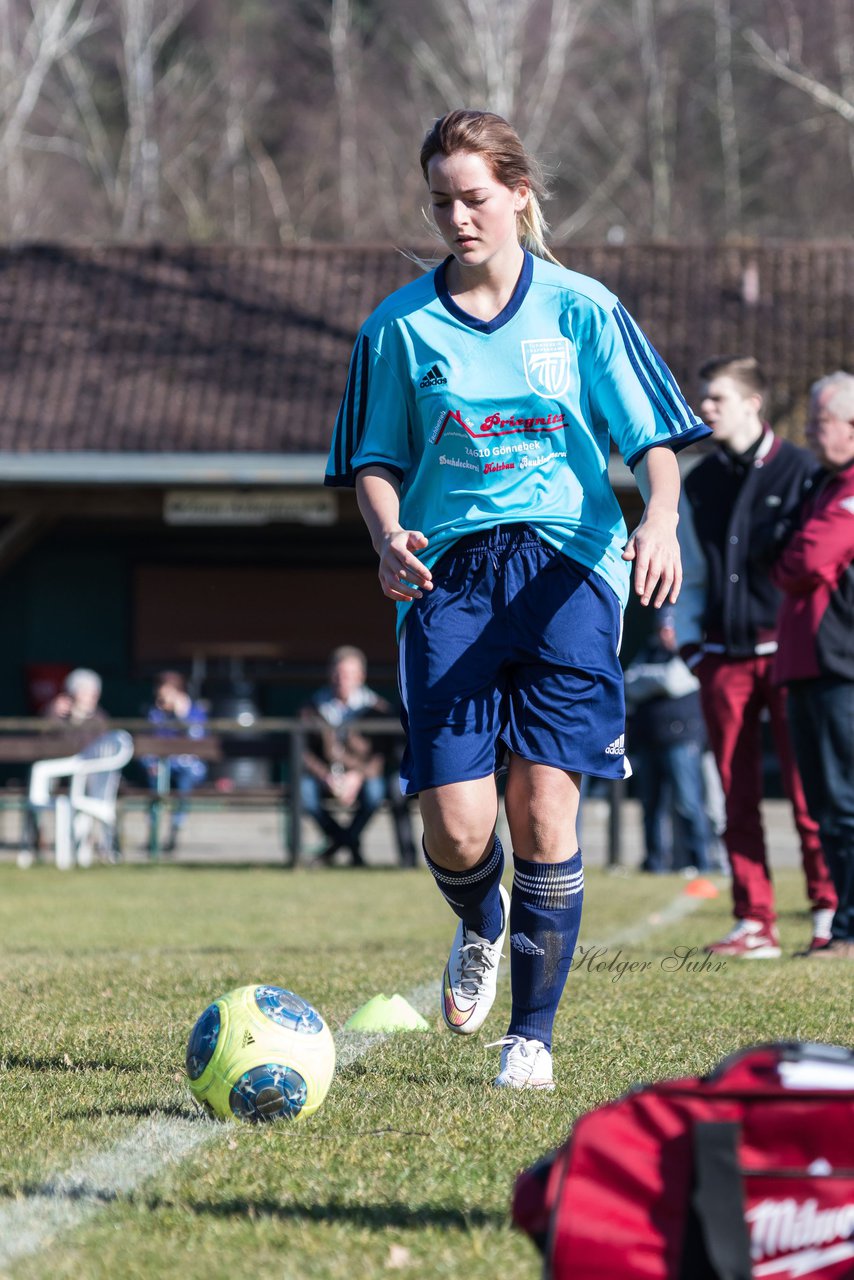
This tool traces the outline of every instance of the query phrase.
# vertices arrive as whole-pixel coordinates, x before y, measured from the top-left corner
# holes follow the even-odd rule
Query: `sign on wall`
[[[170,525],[230,525],[253,526],[285,522],[312,525],[332,525],[337,519],[337,502],[334,494],[325,491],[212,489],[174,489],[165,492],[163,510],[164,522]]]

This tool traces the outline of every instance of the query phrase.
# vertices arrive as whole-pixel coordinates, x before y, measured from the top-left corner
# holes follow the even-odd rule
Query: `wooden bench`
[[[14,779],[0,786],[0,830],[0,838],[5,846],[10,843],[5,826],[5,814],[10,813],[23,815],[27,802],[27,787],[22,781]],[[21,837],[20,825],[14,842],[19,842]]]
[[[307,725],[298,717],[262,717],[245,723],[239,718],[213,718],[206,723],[204,738],[170,737],[154,728],[150,721],[141,719],[116,719],[111,726],[123,728],[132,733],[136,759],[154,756],[165,762],[156,779],[155,797],[147,789],[123,782],[119,807],[159,804],[161,810],[172,803],[166,759],[171,755],[193,754],[212,764],[252,756],[270,761],[274,771],[293,779],[301,774]],[[300,788],[276,782],[260,788],[237,788],[229,792],[206,783],[189,794],[188,810],[203,804],[237,808],[250,806],[279,808],[283,814],[283,843],[291,865],[298,865],[301,856],[302,816]],[[36,760],[63,754],[63,742],[57,737],[55,725],[35,717],[0,717],[0,763],[30,764]],[[398,720],[370,719],[352,726],[366,733],[400,737],[402,732]],[[155,831],[152,854],[159,852],[159,811],[151,828]],[[27,799],[17,791],[6,807],[23,807]],[[64,754],[73,754],[73,746]]]
[[[149,857],[157,859],[162,851],[162,825],[165,815],[174,812],[180,802],[185,813],[218,811],[274,810],[280,815],[282,824],[282,842],[284,850],[290,855],[290,842],[288,836],[288,801],[290,789],[286,783],[272,783],[268,785],[253,787],[228,788],[216,783],[201,782],[183,797],[172,791],[164,793],[122,779],[118,798],[119,828],[119,848],[124,846],[124,819],[129,812],[138,811],[145,813],[148,820],[148,833],[147,846]]]
[[[151,723],[143,720],[116,720],[114,727],[126,728],[133,735],[136,757],[156,756],[164,760],[170,755],[194,754],[213,764],[232,758],[253,756],[272,761],[273,768],[289,778],[300,776],[306,732],[304,721],[293,718],[261,718],[247,725],[235,720],[209,720],[204,738],[166,737],[152,731]],[[190,793],[187,804],[188,812],[196,808],[273,808],[281,813],[286,865],[296,866],[301,859],[302,817],[300,789],[283,780],[260,787],[227,789],[205,782]],[[0,718],[0,763],[28,764],[46,756],[61,754],[61,743],[45,734],[46,722],[31,718]],[[159,803],[162,809],[175,803],[168,786],[168,769],[163,769],[158,792],[123,781],[119,796],[119,812]],[[621,856],[621,801],[625,783],[614,780],[608,784],[609,809],[608,826],[608,864],[618,866]],[[26,808],[26,786],[11,784],[0,788],[1,811]],[[366,733],[400,737],[402,732],[397,720],[370,720],[352,726]],[[159,820],[158,835],[151,855],[159,853]],[[393,807],[386,801],[386,810]]]
[[[216,783],[200,783],[183,798],[184,813],[260,811],[274,810],[280,818],[281,841],[285,865],[292,866],[302,858],[302,845],[294,858],[292,789],[288,782],[274,783],[261,787],[224,788]],[[147,850],[150,858],[157,861],[163,852],[162,827],[164,817],[178,806],[179,798],[175,791],[160,797],[150,789],[122,780],[118,799],[118,814],[119,849],[125,847],[123,819],[131,812],[143,812],[149,820]],[[396,820],[390,800],[385,799],[370,820],[384,814]],[[342,817],[344,810],[331,798],[328,807],[338,817]]]

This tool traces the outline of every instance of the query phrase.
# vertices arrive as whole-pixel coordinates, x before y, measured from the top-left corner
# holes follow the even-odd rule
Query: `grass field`
[[[678,918],[684,880],[589,872],[581,946],[589,949],[571,976],[554,1041],[558,1088],[553,1095],[512,1095],[490,1088],[498,1053],[483,1046],[503,1033],[510,1003],[506,980],[485,1031],[467,1041],[441,1031],[432,994],[424,1005],[431,1031],[393,1036],[365,1049],[338,1032],[351,1012],[376,992],[423,996],[425,982],[438,986],[454,924],[425,871],[316,872],[127,866],[66,874],[0,869],[0,1274],[20,1280],[107,1277],[350,1279],[401,1275],[493,1280],[496,1275],[538,1276],[534,1248],[508,1226],[509,1198],[515,1172],[564,1138],[576,1114],[644,1079],[704,1071],[736,1047],[758,1040],[793,1037],[845,1042],[851,1031],[850,974],[844,961],[755,961],[696,972],[672,959],[674,948],[699,946],[729,927],[728,892]],[[322,1111],[310,1121],[259,1128],[211,1123],[197,1115],[182,1075],[186,1037],[198,1013],[220,992],[257,979],[292,988],[317,1005],[331,1024],[344,1059]],[[777,876],[783,944],[789,954],[809,936],[800,877],[791,870]],[[650,962],[644,969],[619,973],[626,960]]]

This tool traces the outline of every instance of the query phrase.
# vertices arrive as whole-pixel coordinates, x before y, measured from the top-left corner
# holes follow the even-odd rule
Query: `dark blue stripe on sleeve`
[[[624,319],[620,313],[621,309],[618,304],[613,313],[614,317],[622,336],[627,356],[640,382],[650,399],[657,408],[660,415],[667,424],[671,434],[676,434],[673,425],[670,421],[671,416],[667,408],[657,395],[654,388],[639,361],[636,346],[626,328]]]
[[[338,475],[344,474],[346,470],[345,445],[347,405],[352,377],[353,362],[355,355],[355,350],[348,370],[348,377],[336,419],[334,442],[334,453],[333,474]]]
[[[361,356],[362,344],[361,339],[354,351],[347,387],[343,447],[342,472],[350,470],[354,447],[354,424],[355,402],[358,374],[359,361]]]
[[[361,372],[359,398],[358,418],[355,431],[354,452],[360,445],[364,431],[367,416],[368,388],[369,360],[368,341],[367,337],[363,337],[361,355]]]
[[[653,348],[662,370],[666,377],[674,393],[684,408],[690,423],[696,424],[698,420],[697,416],[688,404],[683,395],[680,387],[666,363],[661,358],[657,351]]]
[[[655,361],[651,360],[648,353],[636,336],[634,323],[621,304],[617,303],[614,315],[623,336],[629,358],[639,377],[646,385],[651,398],[658,407],[672,435],[691,428],[696,424],[696,420],[681,395],[674,395],[675,383],[661,358],[655,353]]]
[[[333,471],[334,475],[339,476],[344,473],[344,460],[343,445],[345,400],[343,400],[339,408],[336,420],[334,439],[334,458]]]

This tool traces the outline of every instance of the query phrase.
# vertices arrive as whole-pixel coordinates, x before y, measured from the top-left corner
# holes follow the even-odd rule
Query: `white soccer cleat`
[[[508,1087],[518,1089],[535,1089],[550,1091],[554,1089],[552,1056],[541,1041],[516,1035],[508,1035],[488,1047],[502,1046],[500,1070],[494,1081],[495,1087]]]
[[[444,1020],[449,1029],[457,1034],[471,1034],[480,1029],[494,1002],[496,991],[499,962],[508,924],[510,900],[504,887],[499,885],[503,919],[501,932],[493,944],[459,922],[442,982],[441,1007]]]

